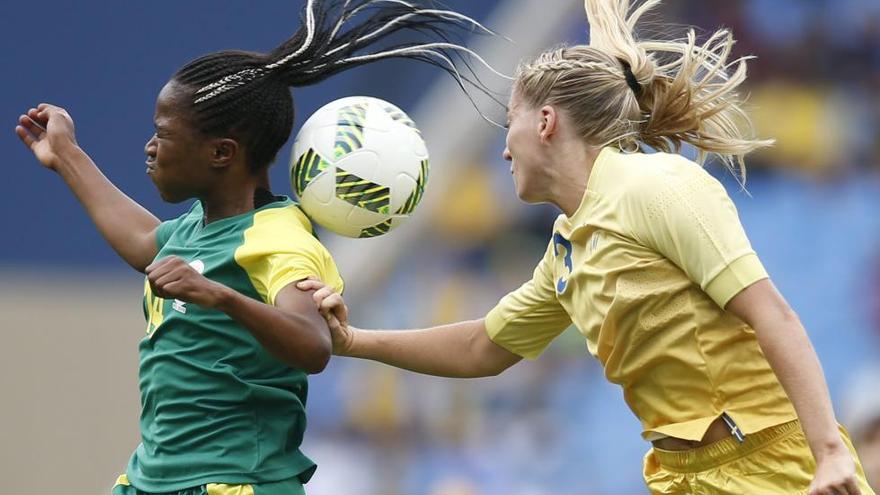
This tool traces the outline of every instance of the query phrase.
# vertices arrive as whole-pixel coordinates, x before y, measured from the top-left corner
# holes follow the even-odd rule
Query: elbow
[[[500,364],[490,368],[486,369],[484,374],[480,377],[492,377],[499,376],[503,372],[510,367],[510,364],[504,363],[505,364]]]
[[[786,323],[790,324],[801,325],[801,321],[798,314],[790,307],[786,307],[781,309],[780,314],[780,319]]]
[[[300,370],[308,374],[316,374],[320,373],[325,369],[329,362],[331,357],[332,351],[329,340],[325,343],[322,339],[316,339],[315,341],[308,343],[301,342],[297,343],[292,343],[284,347],[283,351],[279,349],[273,353],[275,357],[284,363],[288,367]]]
[[[483,370],[478,370],[470,375],[469,378],[489,378],[497,376],[501,374],[505,369],[481,369]]]
[[[317,374],[322,372],[327,366],[331,358],[332,352],[331,341],[330,343],[329,337],[326,339],[318,339],[310,351],[303,367],[305,372],[309,374]]]
[[[315,355],[311,357],[304,370],[308,374],[312,375],[321,373],[325,369],[328,364],[330,360],[331,356],[330,352],[325,353],[321,353],[320,355]]]

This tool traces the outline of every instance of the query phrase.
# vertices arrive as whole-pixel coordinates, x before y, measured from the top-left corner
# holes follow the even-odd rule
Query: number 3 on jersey
[[[572,258],[572,245],[570,241],[558,233],[554,233],[553,238],[554,250],[554,254],[558,259],[563,253],[559,252],[564,249],[563,262],[564,266],[567,270],[566,274],[558,279],[556,285],[556,291],[558,295],[564,292],[567,286],[567,278],[571,273],[573,269]]]

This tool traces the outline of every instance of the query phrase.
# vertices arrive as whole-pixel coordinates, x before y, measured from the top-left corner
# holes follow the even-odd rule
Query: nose
[[[502,153],[502,156],[505,161],[512,161],[512,156],[509,150],[506,146]]]
[[[147,156],[151,157],[155,156],[156,152],[156,136],[154,133],[145,145],[144,151]]]

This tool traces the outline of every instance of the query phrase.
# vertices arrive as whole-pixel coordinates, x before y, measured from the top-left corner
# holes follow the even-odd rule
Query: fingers
[[[846,489],[846,493],[850,495],[862,495],[862,493],[855,478],[850,477],[845,484]]]
[[[296,284],[297,288],[303,291],[316,290],[326,287],[321,281],[314,277],[310,276],[307,279],[300,281]]]
[[[330,287],[323,286],[315,291],[312,295],[314,302],[320,306],[321,302],[328,297],[336,292]]]
[[[173,267],[173,268],[155,277],[151,282],[157,287],[166,292],[171,284],[171,283],[180,281],[182,278],[182,271],[177,267]]]
[[[152,290],[155,295],[166,299],[169,294],[167,284],[180,278],[179,268],[186,265],[183,260],[175,256],[169,256],[153,262],[145,268],[145,273]]]
[[[42,124],[33,117],[29,115],[21,115],[19,118],[19,125],[26,128],[30,132],[35,135],[38,136],[45,134],[46,129],[44,124]]]
[[[319,311],[323,314],[331,314],[336,317],[339,321],[343,323],[347,322],[347,309],[342,298],[339,294],[334,293],[321,301],[319,305]]]
[[[41,127],[45,130],[49,120],[50,114],[50,109],[51,108],[47,107],[43,109],[38,109],[32,108],[28,110],[27,115],[33,122]]]
[[[333,293],[328,296],[322,299],[319,303],[319,310],[324,311],[330,311],[337,312],[337,307],[344,306],[344,303],[341,297],[337,293]]]
[[[810,486],[809,495],[862,495],[862,493],[855,477],[848,477],[845,482],[820,487],[814,486]]]
[[[30,148],[33,148],[34,144],[37,142],[35,138],[26,128],[21,125],[17,125],[15,128],[15,132],[18,137],[24,144]]]
[[[179,294],[183,281],[179,279],[169,279],[166,281],[157,282],[157,286],[158,284],[156,295],[163,298],[170,298],[176,294]],[[161,294],[157,293],[161,291]]]
[[[20,140],[26,145],[32,148],[35,143],[45,137],[45,128],[40,125],[27,115],[21,115],[19,118],[19,124],[16,126],[15,131]]]
[[[145,268],[145,273],[149,275],[159,270],[163,270],[167,269],[166,267],[170,266],[177,263],[183,263],[183,260],[176,256],[172,255],[156,260]]]

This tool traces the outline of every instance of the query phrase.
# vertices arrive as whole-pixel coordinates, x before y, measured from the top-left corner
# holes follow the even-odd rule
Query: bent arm
[[[754,329],[761,349],[793,404],[815,459],[820,463],[827,455],[848,451],[839,434],[826,383],[820,363],[806,332],[799,319],[768,278],[751,285],[732,298],[725,309],[740,318]]]
[[[113,185],[83,150],[76,146],[60,153],[56,170],[85,209],[100,233],[123,260],[135,269],[141,272],[152,262],[158,251],[156,232],[160,222],[156,217]]]
[[[492,342],[487,333],[484,320],[480,319],[418,330],[359,330],[349,326],[352,333],[351,343],[344,355],[383,362],[392,366],[430,375],[457,378],[473,378],[497,375],[519,361],[521,357]]]
[[[320,315],[311,298],[311,293],[299,291],[293,283],[280,290],[275,299],[275,307],[258,301],[226,287],[216,307],[247,328],[268,352],[289,366],[300,369],[312,374],[319,373],[326,367],[331,355],[331,340],[325,319]]]

